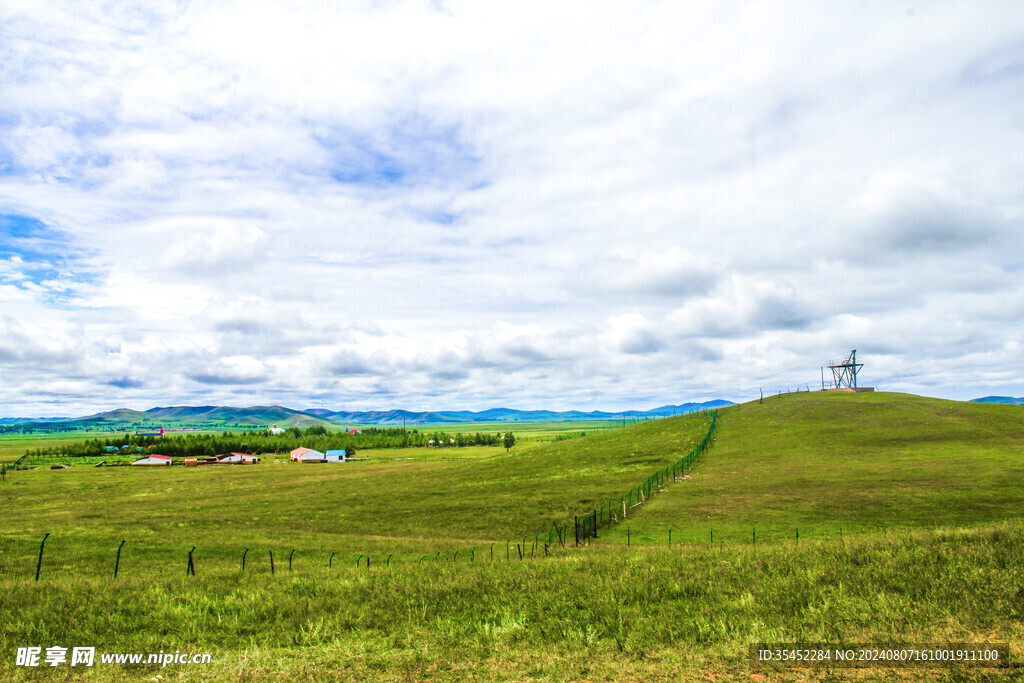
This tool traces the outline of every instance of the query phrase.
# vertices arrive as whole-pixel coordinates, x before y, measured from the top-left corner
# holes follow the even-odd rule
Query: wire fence
[[[0,578],[43,582],[70,576],[98,578],[115,581],[128,577],[158,580],[198,577],[287,577],[303,575],[322,576],[354,571],[372,571],[412,565],[466,565],[490,563],[517,563],[558,553],[575,545],[567,524],[550,537],[534,535],[455,550],[438,551],[426,554],[341,552],[314,546],[290,547],[286,545],[171,545],[154,540],[138,540],[110,537],[84,539],[71,535],[44,534],[34,538],[4,534],[0,539]],[[865,529],[795,527],[741,528],[736,526],[720,529],[713,528],[676,530],[660,528],[627,535],[626,546],[619,549],[660,547],[720,550],[741,547],[794,546],[855,538]],[[923,531],[919,528],[888,527],[872,530],[895,537]]]
[[[700,443],[685,456],[653,473],[643,482],[623,493],[617,498],[611,498],[604,504],[585,515],[576,517],[574,521],[576,543],[585,542],[597,536],[599,528],[611,526],[626,519],[630,511],[644,504],[670,482],[677,482],[690,470],[697,459],[713,445],[713,436],[717,425],[718,413],[713,411],[707,431]]]
[[[639,484],[571,522],[554,523],[546,529],[519,537],[451,551],[439,551],[423,555],[341,552],[318,547],[259,544],[244,546],[237,544],[197,545],[190,547],[170,547],[156,538],[102,536],[76,537],[50,533],[34,538],[21,534],[0,534],[0,576],[39,578],[69,574],[116,577],[126,573],[153,576],[195,576],[202,572],[257,574],[271,574],[351,567],[389,567],[394,563],[405,563],[510,561],[547,556],[569,545],[587,544],[596,537],[598,530],[626,520],[631,511],[647,502],[670,482],[680,481],[694,464],[713,444],[719,414],[711,412],[708,429],[701,441],[686,455],[652,474]],[[668,542],[672,542],[670,528]]]

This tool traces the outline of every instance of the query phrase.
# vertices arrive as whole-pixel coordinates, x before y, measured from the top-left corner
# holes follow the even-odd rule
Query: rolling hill
[[[970,402],[981,403],[991,403],[1017,405],[1024,405],[1024,397],[1016,398],[1004,396],[989,396],[981,398],[973,399]]]
[[[716,446],[683,485],[670,486],[628,522],[634,539],[665,540],[670,524],[678,540],[708,541],[713,530],[716,539],[740,541],[783,539],[807,538],[882,530],[888,528],[926,528],[937,525],[971,526],[1024,516],[1024,419],[1024,412],[1018,406],[943,400],[905,394],[814,392],[770,397],[721,410]],[[609,535],[618,542],[626,542],[624,525]]]
[[[548,421],[557,422],[604,420],[613,420],[625,418],[661,418],[732,405],[731,401],[711,400],[699,403],[692,402],[676,405],[667,405],[645,411],[631,410],[611,413],[603,411],[574,411],[524,410],[497,408],[480,411],[445,411],[417,412],[402,410],[360,412],[332,411],[321,409],[310,409],[303,412],[338,421],[367,424],[423,424],[507,423]]]
[[[275,424],[282,427],[297,426],[303,428],[315,425],[337,427],[343,424],[378,425],[406,425],[475,424],[529,422],[562,422],[661,418],[731,405],[730,401],[712,400],[707,402],[664,406],[646,411],[632,410],[615,413],[571,411],[558,412],[542,410],[529,411],[501,408],[478,411],[437,411],[419,412],[400,410],[353,412],[321,409],[297,410],[278,405],[242,407],[212,406],[184,406],[158,407],[143,411],[123,408],[94,414],[86,417],[25,420],[0,419],[0,426],[7,431],[43,431],[47,432],[113,428],[173,428],[190,427],[212,429],[231,427],[268,427]]]

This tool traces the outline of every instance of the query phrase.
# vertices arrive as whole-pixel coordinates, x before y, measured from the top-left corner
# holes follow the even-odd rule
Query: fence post
[[[51,532],[46,532],[41,542],[40,547],[36,571],[35,576],[35,581],[38,581],[40,573],[45,541],[47,539]]]
[[[796,543],[799,544],[799,528],[796,528]]]
[[[509,561],[510,559],[510,540],[512,539],[510,539],[506,541],[506,560]]]
[[[358,567],[363,556],[363,554],[359,554],[356,561],[356,567]]]
[[[631,543],[631,535],[630,528],[631,527],[627,526],[627,547],[630,547]]]
[[[389,554],[387,557],[386,563],[386,567],[389,567],[391,556],[392,558],[392,554]]]
[[[289,571],[293,570],[292,569],[292,557],[295,551],[294,547],[290,552],[288,560],[289,564]]]
[[[710,530],[710,539],[711,545],[713,548],[714,538],[713,531],[713,527],[711,527]]]
[[[668,532],[668,542],[669,546],[671,546],[672,540],[672,527],[670,524]]]
[[[578,516],[574,516],[575,536],[575,542],[576,546],[579,546],[579,520]]]
[[[756,527],[752,527],[752,541],[754,546],[756,546]]]
[[[270,560],[270,566],[272,574],[272,575],[275,573],[273,557],[273,553],[271,549],[269,552]]]
[[[459,552],[459,550],[456,550],[453,554],[453,563],[457,561],[457,556]]]
[[[597,518],[597,514],[596,509],[593,513],[593,530],[592,535],[594,538],[598,538],[597,529],[598,523]]]
[[[188,555],[187,576],[190,574],[195,577],[194,563],[193,558],[193,553],[196,547],[195,545],[189,550]]]
[[[329,558],[329,568],[333,568],[332,567],[333,556],[337,553],[336,552],[332,552]]]
[[[523,559],[523,553],[521,545],[517,542],[517,549],[521,562]]]
[[[490,545],[490,558],[493,562],[493,548],[494,544],[493,541]]]
[[[123,539],[118,547],[117,552],[115,564],[114,575],[115,580],[118,576],[119,568],[119,563],[121,554],[122,546],[126,543],[126,539]]]
[[[242,560],[242,572],[246,571],[245,570],[246,558],[247,553],[249,550],[248,546],[243,553]]]

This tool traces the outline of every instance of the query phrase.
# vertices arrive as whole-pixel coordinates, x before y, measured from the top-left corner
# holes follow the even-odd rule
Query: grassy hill
[[[314,425],[337,426],[332,420],[280,406],[255,406],[242,408],[221,406],[174,406],[153,408],[145,411],[119,409],[95,414],[87,417],[68,419],[58,423],[47,422],[45,427],[50,428],[62,426],[69,428],[89,427],[94,428],[116,427],[133,428],[143,425],[169,427],[195,426],[214,429],[225,426],[264,426],[275,424],[283,427],[292,426],[306,427]]]
[[[721,410],[716,446],[684,485],[670,486],[628,522],[633,539],[665,542],[671,524],[674,539],[708,542],[713,528],[717,540],[751,542],[755,527],[758,540],[783,539],[807,538],[885,529],[984,524],[1024,515],[1024,407],[949,401],[902,394],[813,392],[772,397]],[[618,527],[610,537],[625,542],[625,527]]]

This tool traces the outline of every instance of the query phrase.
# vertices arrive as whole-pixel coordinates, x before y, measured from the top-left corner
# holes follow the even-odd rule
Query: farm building
[[[338,450],[326,450],[326,462],[346,462],[346,450],[342,449]]]
[[[259,458],[255,455],[234,452],[217,456],[217,462],[223,464],[255,464],[259,462]]]
[[[284,434],[286,430],[282,428],[279,428],[276,424],[267,431],[274,436]]]
[[[316,462],[325,462],[326,458],[325,454],[319,451],[303,447],[301,447],[291,451],[290,460],[303,463]]]
[[[156,466],[163,465],[172,465],[172,460],[171,456],[158,455],[152,454],[134,461],[131,465],[152,465]]]

